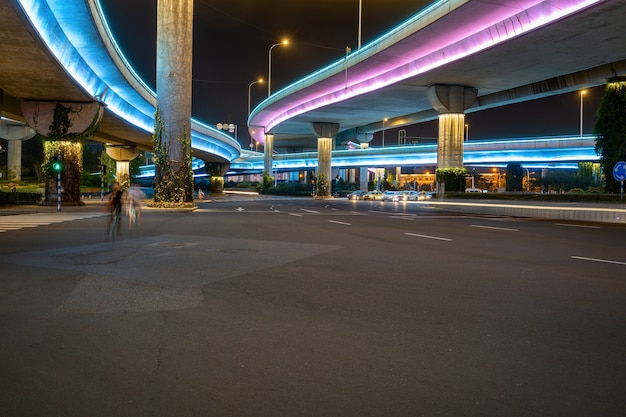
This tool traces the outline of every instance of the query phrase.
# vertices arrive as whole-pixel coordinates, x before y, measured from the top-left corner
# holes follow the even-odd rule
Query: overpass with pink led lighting
[[[477,97],[473,105],[466,109],[467,113],[568,92],[604,84],[608,78],[626,75],[626,52],[624,48],[623,19],[626,14],[626,2],[618,0],[531,0],[488,2],[477,0],[444,1],[435,3],[379,39],[272,95],[254,109],[248,121],[250,130],[256,140],[263,143],[265,134],[272,134],[275,148],[281,145],[308,147],[314,146],[316,136],[312,123],[326,123],[339,125],[335,144],[370,141],[374,131],[384,128],[399,127],[436,119],[438,114],[427,97],[428,88],[438,85],[467,87],[477,90]]]

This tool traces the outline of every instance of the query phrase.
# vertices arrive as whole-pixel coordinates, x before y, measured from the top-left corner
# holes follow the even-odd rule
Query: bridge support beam
[[[264,153],[264,170],[265,174],[272,176],[274,175],[273,170],[273,161],[274,139],[274,134],[265,134]]]
[[[9,180],[21,181],[21,174],[22,164],[21,160],[22,154],[22,141],[32,138],[37,133],[31,128],[24,125],[16,125],[4,123],[0,123],[0,137],[8,141],[7,163]]]
[[[450,85],[433,85],[427,89],[427,96],[431,105],[439,112],[439,127],[438,140],[437,163],[437,168],[463,168],[463,148],[465,127],[464,114],[465,110],[470,107],[475,103],[477,95],[477,89],[469,87]]]
[[[159,160],[155,178],[155,202],[177,202],[194,203],[193,179],[191,169],[191,128],[192,80],[193,0],[157,0],[157,57],[156,70],[157,114],[155,130],[155,152]]]
[[[318,184],[316,188],[316,192],[318,196],[324,197],[332,195],[331,185],[332,183],[332,157],[333,139],[337,134],[339,128],[339,124],[335,123],[313,122],[313,129],[318,138],[318,165],[316,175],[318,179],[318,183],[323,180],[325,186],[322,187]]]
[[[122,189],[130,187],[130,161],[137,157],[140,153],[135,146],[114,146],[110,145],[106,147],[106,154],[116,161],[116,179]]]
[[[97,128],[104,113],[104,107],[99,102],[65,102],[51,101],[21,100],[20,104],[22,113],[28,125],[40,135],[48,139],[44,141],[44,165],[45,167],[54,156],[60,158],[63,164],[63,170],[61,174],[61,182],[62,186],[61,201],[64,205],[82,205],[80,190],[80,180],[82,169],[82,157],[83,139],[90,136]],[[55,175],[46,175],[45,203],[57,204],[58,190],[58,182]]]
[[[368,191],[369,176],[369,172],[368,167],[360,167],[359,178],[359,190],[364,191]]]

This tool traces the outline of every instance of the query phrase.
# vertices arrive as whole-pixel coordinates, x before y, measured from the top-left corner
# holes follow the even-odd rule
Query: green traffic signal
[[[63,168],[63,164],[62,163],[58,158],[53,158],[50,165],[52,171],[56,173],[60,173],[61,172]]]

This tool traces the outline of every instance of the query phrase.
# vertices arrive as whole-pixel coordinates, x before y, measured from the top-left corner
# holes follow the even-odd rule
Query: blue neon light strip
[[[141,80],[123,55],[111,33],[98,0],[70,0],[56,1],[34,0],[18,0],[27,17],[41,38],[71,78],[75,80],[90,96],[106,105],[108,110],[116,114],[135,126],[149,133],[153,133],[156,102],[156,94]],[[239,143],[225,133],[192,119],[191,124],[192,147],[222,157],[230,162],[240,156],[241,147]]]
[[[465,148],[473,147],[477,150],[465,150],[464,155],[464,165],[469,166],[484,167],[505,166],[510,162],[522,162],[525,167],[534,169],[543,168],[576,168],[578,162],[598,162],[600,157],[595,153],[593,143],[596,137],[588,136],[582,137],[521,138],[519,142],[515,140],[491,140],[470,142]],[[333,151],[331,164],[335,168],[347,168],[393,166],[435,166],[437,162],[436,145],[413,145],[405,146]],[[275,156],[273,167],[279,171],[315,170],[318,164],[316,151],[307,153],[283,154]],[[239,171],[260,172],[264,169],[264,156],[260,154],[245,161],[237,160],[231,163],[231,174],[235,174]],[[153,167],[149,166],[145,172],[153,174]],[[500,149],[492,149],[496,145],[500,145]]]

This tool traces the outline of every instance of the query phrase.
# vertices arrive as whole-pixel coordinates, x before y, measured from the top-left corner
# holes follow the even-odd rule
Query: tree
[[[619,161],[626,161],[626,77],[616,77],[608,80],[605,93],[598,112],[598,118],[594,127],[594,132],[597,136],[595,148],[596,152],[600,155],[600,160],[605,176],[606,191],[616,193],[620,191],[620,183],[614,179],[612,174],[614,165]]]
[[[507,164],[506,173],[506,191],[523,191],[523,169],[521,163],[517,162],[511,162]]]
[[[466,184],[465,183],[465,177],[467,173],[466,168],[436,168],[436,177],[438,182],[445,184],[445,192],[464,192]]]

